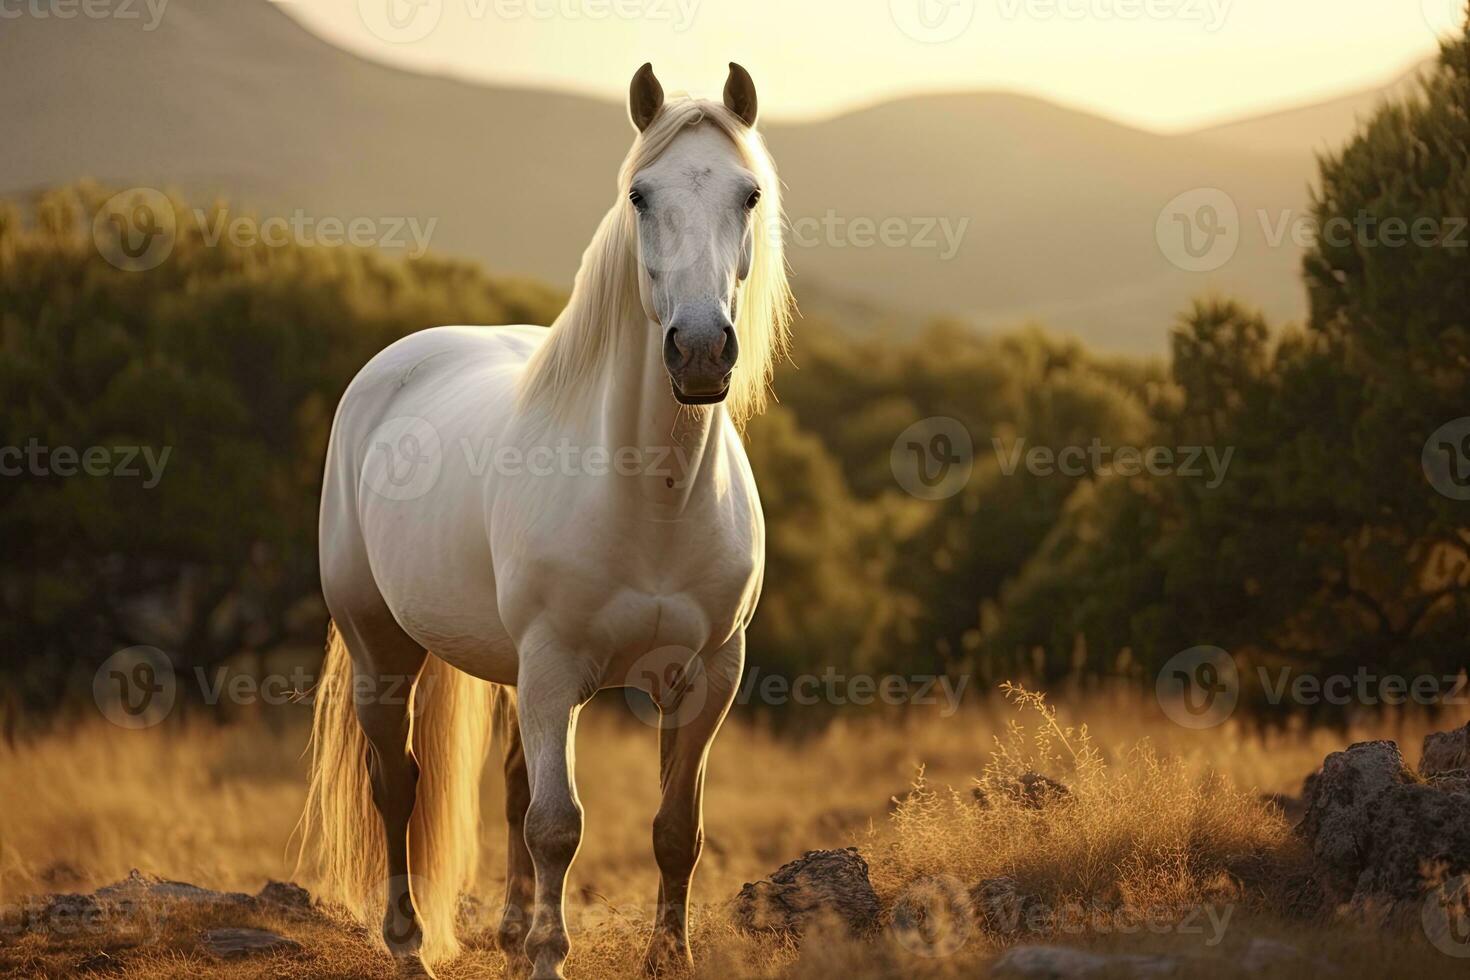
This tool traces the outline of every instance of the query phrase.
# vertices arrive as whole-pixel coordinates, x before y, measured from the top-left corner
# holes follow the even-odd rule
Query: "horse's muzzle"
[[[734,328],[723,314],[693,318],[676,318],[665,331],[663,356],[676,400],[685,405],[708,405],[720,402],[727,396],[738,355],[738,342]]]

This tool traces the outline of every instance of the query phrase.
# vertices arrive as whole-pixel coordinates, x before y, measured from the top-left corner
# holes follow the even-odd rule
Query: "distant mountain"
[[[1195,136],[1230,147],[1268,153],[1298,154],[1309,160],[1313,154],[1336,149],[1355,132],[1360,124],[1387,101],[1403,99],[1418,93],[1423,79],[1434,69],[1435,59],[1425,59],[1385,86],[1374,87],[1326,101],[1218,125],[1197,131]]]
[[[8,151],[0,157],[0,194],[11,196],[89,176],[112,184],[172,187],[194,195],[215,194],[270,212],[299,207],[314,216],[436,219],[433,249],[480,260],[495,270],[569,284],[582,250],[614,195],[615,170],[632,137],[621,106],[580,96],[476,84],[401,71],[347,53],[312,35],[268,0],[172,0],[156,31],[118,20],[14,18],[0,27],[0,107]],[[798,293],[846,311],[867,310],[902,329],[935,313],[960,315],[989,328],[1033,318],[1107,350],[1158,351],[1173,317],[1198,293],[1210,288],[1238,295],[1282,319],[1304,311],[1296,247],[1271,241],[1280,216],[1301,215],[1312,174],[1304,151],[1318,138],[1302,124],[1296,145],[1269,119],[1182,136],[1148,133],[1025,96],[959,93],[900,100],[821,122],[764,127],[786,185]],[[1218,188],[1230,194],[1241,216],[1241,242],[1232,260],[1212,273],[1183,272],[1164,257],[1154,231],[1164,204],[1194,188]],[[897,218],[904,247],[869,242],[872,227]],[[1340,114],[1330,115],[1327,139],[1341,139]],[[780,92],[762,90],[764,105],[780,105]],[[959,240],[948,257],[943,229]]]

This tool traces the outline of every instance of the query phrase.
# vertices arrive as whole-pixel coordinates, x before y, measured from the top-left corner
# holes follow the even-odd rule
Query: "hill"
[[[434,220],[433,249],[482,261],[497,271],[567,284],[600,216],[613,199],[614,173],[631,137],[621,106],[581,96],[475,84],[403,71],[351,55],[314,36],[268,0],[173,0],[155,31],[117,20],[19,18],[0,31],[0,104],[12,151],[0,158],[0,193],[13,197],[83,177],[222,196],[269,212],[299,208],[316,217]],[[1157,351],[1172,318],[1192,296],[1211,287],[1250,298],[1275,317],[1296,317],[1303,311],[1296,247],[1273,244],[1263,229],[1305,208],[1310,170],[1270,120],[1187,135],[1153,134],[1018,94],[970,93],[904,99],[814,123],[768,126],[766,134],[787,184],[797,288],[803,295],[840,297],[844,305],[903,311],[883,318],[903,326],[934,313],[956,314],[992,328],[1035,317],[1105,350]],[[1220,187],[1235,200],[1242,218],[1241,244],[1233,260],[1210,275],[1183,271],[1167,262],[1154,236],[1161,208],[1183,191]],[[872,243],[864,229],[887,222],[902,229],[899,248]]]

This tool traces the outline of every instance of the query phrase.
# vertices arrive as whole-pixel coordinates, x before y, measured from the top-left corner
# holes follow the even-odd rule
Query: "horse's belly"
[[[492,592],[460,597],[422,594],[397,595],[387,601],[401,626],[417,642],[436,656],[468,673],[496,683],[514,684],[517,672],[516,646],[498,616]]]

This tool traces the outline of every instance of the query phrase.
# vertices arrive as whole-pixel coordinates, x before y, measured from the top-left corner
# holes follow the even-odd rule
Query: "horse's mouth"
[[[670,381],[673,394],[677,402],[686,406],[707,406],[723,402],[729,393],[730,385],[726,384],[716,393],[704,395],[694,395],[686,394],[671,376]]]

